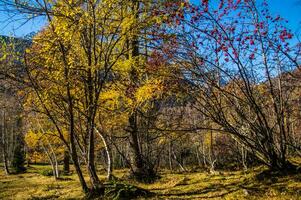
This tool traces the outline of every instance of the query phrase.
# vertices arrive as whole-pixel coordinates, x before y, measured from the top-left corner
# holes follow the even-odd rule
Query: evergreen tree
[[[25,161],[25,154],[24,154],[22,146],[24,146],[20,144],[18,145],[17,145],[14,151],[13,156],[12,163],[12,167],[16,173],[21,173],[25,171],[27,169],[24,167]]]

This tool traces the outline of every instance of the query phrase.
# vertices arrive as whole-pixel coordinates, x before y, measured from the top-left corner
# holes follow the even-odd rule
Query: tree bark
[[[181,169],[182,171],[186,172],[187,171],[183,165],[178,159],[174,151],[172,151],[174,159]]]
[[[170,141],[168,146],[169,146],[168,150],[169,162],[169,167],[171,171],[173,170],[172,155],[172,142]]]
[[[81,170],[80,165],[78,161],[78,156],[76,152],[74,141],[72,142],[71,140],[71,156],[73,163],[74,166],[77,174],[83,191],[87,194],[89,191],[88,187],[85,180]]]
[[[96,129],[98,128],[95,128],[95,130],[98,134],[102,140],[104,145],[107,157],[107,180],[111,180],[112,178],[112,159],[111,150],[105,138],[101,132]]]
[[[96,171],[95,162],[94,157],[95,159],[94,144],[94,129],[92,125],[90,128],[89,138],[88,155],[87,168],[90,178],[91,183],[96,192],[97,191],[101,188],[103,187],[103,186],[100,181]]]
[[[6,149],[7,145],[6,137],[7,129],[5,121],[6,119],[5,112],[3,109],[2,122],[2,128],[1,133],[2,131],[2,146],[1,144],[2,148],[2,155],[3,159],[4,169],[5,174],[10,174],[9,168],[8,165],[8,158]]]
[[[143,169],[143,161],[139,146],[138,135],[137,125],[136,118],[136,112],[135,112],[129,117],[130,131],[130,159],[134,176],[141,176],[144,170]],[[139,179],[142,177],[136,177]]]
[[[2,151],[3,157],[4,171],[6,175],[9,175],[10,173],[8,166],[8,162],[6,153],[4,149],[3,148],[3,153]]]
[[[64,152],[64,157],[63,164],[64,162],[63,169],[65,174],[69,174],[70,172],[70,156],[68,151],[66,149]]]
[[[52,156],[50,154],[47,149],[43,143],[42,141],[41,143],[42,147],[48,158],[52,168],[53,176],[55,179],[56,181],[58,177],[57,175],[56,166]]]

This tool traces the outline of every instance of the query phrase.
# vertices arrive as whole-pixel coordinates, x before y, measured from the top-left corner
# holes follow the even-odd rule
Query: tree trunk
[[[181,169],[182,171],[186,172],[187,171],[183,165],[178,159],[174,151],[172,151],[174,159]]]
[[[199,168],[200,166],[201,168],[201,161],[199,153],[200,153],[199,150],[199,144],[196,148],[196,155]]]
[[[213,148],[213,133],[211,129],[210,134],[210,143],[209,154],[210,168],[210,172],[213,173],[215,172],[215,165],[216,159],[213,159],[214,155]]]
[[[107,157],[107,180],[111,180],[112,178],[112,162],[111,149],[109,147],[107,142],[105,138],[101,133],[102,132],[98,131],[95,127],[95,130],[99,135],[103,142],[105,149]]]
[[[52,157],[44,145],[42,141],[41,143],[42,147],[48,158],[52,168],[53,176],[55,179],[56,181],[57,179],[57,173],[55,163]]]
[[[69,73],[68,65],[66,65],[65,68],[65,74],[67,82],[67,86],[68,106],[69,117],[70,127],[69,131],[70,137],[70,151],[72,160],[81,185],[82,189],[86,194],[89,193],[89,190],[85,180],[82,173],[80,165],[78,159],[77,150],[76,152],[75,135],[75,125],[73,107],[73,103],[72,96],[70,91],[69,74]]]
[[[2,152],[3,156],[3,161],[4,167],[4,171],[6,175],[9,175],[10,173],[8,166],[8,162],[5,150],[4,151],[4,147]]]
[[[247,152],[243,146],[241,146],[241,153],[242,159],[242,163],[244,170],[247,170],[248,169],[246,161],[247,161]]]
[[[172,143],[170,140],[169,145],[169,151],[168,152],[169,156],[168,154],[169,158],[169,167],[171,171],[173,170],[172,155]]]
[[[87,168],[90,178],[91,183],[93,187],[96,192],[100,192],[100,189],[104,187],[103,186],[100,181],[96,171],[95,162],[94,158],[95,160],[94,143],[94,126],[92,125],[90,125],[89,132],[89,138],[88,155]]]
[[[2,131],[2,142],[1,140],[2,146],[1,144],[2,148],[2,155],[3,159],[4,169],[5,174],[10,174],[10,172],[8,166],[8,158],[6,149],[7,145],[6,131],[7,131],[5,120],[6,120],[5,116],[5,112],[3,109],[2,124],[2,128],[1,133]]]
[[[57,180],[60,176],[59,167],[58,168],[58,163],[57,159],[55,159],[55,164],[56,176]]]
[[[70,172],[70,156],[68,151],[66,149],[64,152],[64,157],[63,164],[64,162],[63,169],[65,174],[69,174]]]
[[[58,179],[60,174],[59,173],[58,162],[57,157],[53,149],[51,143],[50,145],[49,141],[47,141],[51,151],[53,160],[54,167],[55,173],[55,178]]]
[[[73,162],[73,164],[79,179],[83,192],[87,194],[88,192],[89,194],[89,190],[83,175],[81,169],[78,159],[77,151],[76,150],[75,140],[73,124],[74,123],[71,123],[70,130],[70,146],[71,144],[70,150],[71,158]],[[72,120],[71,120],[71,122],[74,121]],[[72,117],[70,118],[73,119]]]
[[[136,113],[133,113],[129,118],[130,130],[130,155],[131,153],[130,159],[132,167],[134,172],[132,173],[136,174],[136,173],[138,174],[142,172],[143,170],[143,162],[139,147],[138,138],[138,133],[136,121]]]
[[[286,159],[278,155],[274,152],[275,153],[271,153],[269,157],[269,169],[272,171],[278,172],[286,174],[287,173],[293,173],[297,171],[297,167],[290,162]]]
[[[206,153],[204,141],[204,136],[202,139],[202,148],[203,162],[204,167],[207,168]]]
[[[71,145],[72,149],[71,150],[71,156],[73,163],[75,169],[77,174],[83,191],[87,194],[89,191],[88,187],[87,186],[86,182],[82,173],[79,162],[78,161],[78,156],[76,152],[75,147],[72,147],[74,144],[72,146],[72,142],[71,141]]]

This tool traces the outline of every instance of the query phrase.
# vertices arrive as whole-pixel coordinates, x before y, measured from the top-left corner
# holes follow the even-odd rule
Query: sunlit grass
[[[156,194],[152,199],[225,199],[229,200],[240,199],[250,199],[254,200],[265,199],[279,200],[281,199],[290,200],[301,199],[301,175],[297,175],[278,177],[263,181],[259,181],[254,177],[265,168],[259,167],[247,171],[227,172],[219,172],[215,174],[209,174],[205,172],[183,173],[176,173],[172,174],[166,170],[161,172],[161,179],[152,184],[141,184],[134,182],[130,183],[149,190]],[[32,165],[25,174],[11,175],[7,176],[0,172],[0,198],[9,200],[28,199],[83,199],[84,196],[81,191],[80,186],[75,173],[71,175],[61,177],[65,179],[56,181],[51,177],[47,177],[39,174],[40,170],[50,169],[50,166]],[[115,170],[114,175],[119,178],[123,178],[128,170]],[[99,172],[100,178],[105,179],[105,172]],[[87,175],[85,180],[89,181]]]

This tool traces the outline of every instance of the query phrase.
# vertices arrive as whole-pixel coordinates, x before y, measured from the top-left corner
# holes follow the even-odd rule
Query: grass
[[[265,168],[259,167],[245,172],[241,171],[231,172],[219,172],[215,174],[209,174],[205,172],[183,173],[174,173],[172,174],[168,171],[164,171],[160,174],[162,178],[153,184],[141,184],[134,182],[130,182],[134,184],[155,193],[157,195],[149,199],[224,199],[228,200],[235,199],[243,199],[258,200],[263,199],[274,200],[285,199],[290,200],[301,199],[301,174],[281,177],[276,177],[263,181],[259,181],[254,177]],[[84,198],[79,185],[76,174],[63,177],[64,179],[56,181],[51,177],[40,175],[41,170],[50,169],[50,166],[45,166],[33,165],[23,174],[11,175],[7,176],[0,172],[0,199],[14,200],[25,199],[37,200],[46,199],[82,199]],[[115,170],[114,175],[122,179],[127,170]],[[105,174],[100,172],[100,178],[105,179]]]

